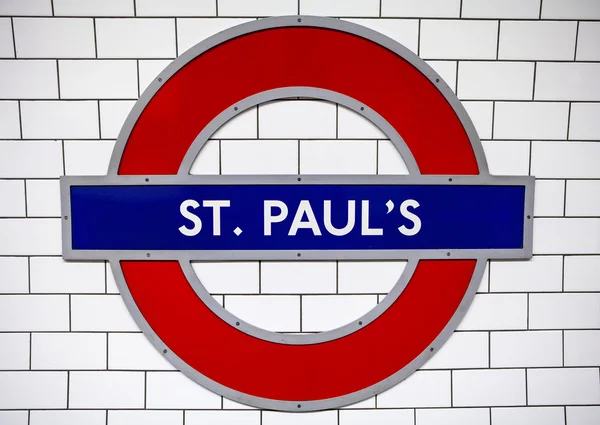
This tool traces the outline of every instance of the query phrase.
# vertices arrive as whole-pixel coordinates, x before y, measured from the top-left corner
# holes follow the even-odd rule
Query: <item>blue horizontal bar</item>
[[[525,202],[525,186],[425,185],[327,185],[205,185],[123,186],[70,186],[72,250],[354,250],[523,249]],[[349,209],[354,211],[354,226],[349,225]],[[221,201],[221,207],[215,207],[212,201]],[[329,215],[325,213],[327,203],[331,206]],[[215,221],[215,215],[219,216],[219,226]]]

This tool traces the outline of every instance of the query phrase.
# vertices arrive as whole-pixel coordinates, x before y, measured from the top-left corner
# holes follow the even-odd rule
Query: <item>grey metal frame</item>
[[[490,177],[483,149],[471,120],[458,99],[437,73],[415,54],[390,38],[360,25],[337,19],[307,16],[287,16],[259,20],[237,26],[217,34],[193,47],[170,64],[150,85],[137,102],[123,125],[115,146],[106,177],[61,177],[61,190],[63,218],[63,251],[65,259],[84,259],[101,258],[109,261],[122,297],[134,320],[157,350],[188,377],[212,391],[235,401],[260,408],[287,411],[312,411],[333,408],[355,403],[385,391],[406,378],[433,356],[457,327],[472,302],[489,258],[531,258],[534,178],[530,177]],[[398,282],[380,304],[358,320],[335,330],[312,335],[284,335],[257,328],[235,317],[212,299],[191,268],[191,260],[198,257],[179,253],[170,258],[165,252],[146,252],[139,258],[123,251],[100,254],[73,251],[70,246],[70,214],[69,189],[71,185],[142,184],[179,184],[263,184],[419,184],[473,184],[524,185],[526,189],[524,246],[522,250],[499,251],[487,250],[470,251],[449,250],[429,251],[429,258],[470,258],[478,261],[466,293],[452,318],[430,346],[405,367],[386,379],[367,388],[339,397],[322,400],[300,401],[286,401],[267,399],[246,394],[221,385],[191,368],[165,345],[143,317],[133,299],[125,281],[120,264],[123,259],[177,259],[195,291],[211,310],[232,326],[255,337],[275,342],[289,344],[315,344],[337,339],[366,326],[386,310],[403,291],[423,254],[412,251],[396,252],[388,257],[381,250],[356,256],[350,251],[332,253],[303,251],[300,258],[296,252],[270,258],[279,260],[376,259],[407,258],[409,262]],[[117,176],[119,164],[129,136],[137,120],[148,103],[164,83],[186,64],[204,52],[226,41],[246,34],[271,28],[292,26],[324,28],[349,33],[372,41],[395,53],[413,65],[437,87],[457,114],[470,140],[480,171],[480,176],[421,176],[417,164],[401,137],[379,114],[355,100],[337,93],[309,87],[294,87],[278,89],[254,95],[230,107],[213,120],[196,138],[182,162],[177,176]],[[369,119],[389,137],[401,154],[411,175],[407,177],[393,176],[346,176],[340,177],[307,175],[297,176],[189,176],[189,170],[196,156],[212,134],[229,119],[257,104],[283,97],[308,97],[332,101],[346,106]],[[242,259],[234,250],[226,260]],[[205,252],[201,259],[205,261],[221,257],[212,257]],[[255,259],[264,260],[263,251]]]
[[[450,185],[454,186],[469,185],[484,185],[521,186],[525,187],[525,203],[523,248],[519,249],[462,250],[458,249],[418,250],[232,250],[199,251],[157,250],[136,251],[130,250],[110,251],[110,255],[115,255],[124,260],[190,260],[207,261],[232,260],[291,260],[295,261],[334,260],[340,259],[347,260],[439,259],[456,258],[473,258],[483,252],[488,253],[488,258],[507,259],[530,258],[532,254],[533,206],[534,178],[526,176],[453,176],[433,175],[407,176],[373,175],[369,176],[353,175],[340,176],[320,175],[277,175],[263,176],[255,175],[207,176],[157,175],[151,176],[76,176],[61,178],[61,191],[63,218],[63,258],[70,260],[83,260],[106,259],[108,251],[96,250],[74,250],[71,245],[70,206],[69,190],[71,186],[153,185],[159,186],[180,185],[320,185],[328,184],[341,185]]]

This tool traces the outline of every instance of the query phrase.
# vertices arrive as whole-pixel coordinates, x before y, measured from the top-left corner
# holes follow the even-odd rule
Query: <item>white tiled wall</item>
[[[383,424],[412,425],[460,424],[465,425],[599,425],[600,417],[600,0],[0,0],[0,425],[263,424],[334,425]],[[250,409],[214,394],[191,382],[163,359],[140,332],[122,302],[109,269],[102,262],[66,263],[61,260],[58,176],[104,174],[119,130],[135,100],[160,70],[194,44],[223,29],[264,16],[300,13],[339,17],[381,31],[426,59],[463,101],[479,133],[493,174],[536,175],[534,258],[528,262],[492,261],[469,313],[443,349],[410,378],[379,396],[341,410],[302,414],[287,414]],[[406,174],[406,167],[392,145],[380,131],[344,107],[324,102],[288,100],[261,105],[237,117],[217,132],[191,168],[193,174],[300,173]],[[354,319],[376,305],[397,281],[405,265],[401,262],[310,262],[302,263],[194,263],[194,270],[209,291],[230,311],[259,326],[283,332],[313,332],[336,327]]]

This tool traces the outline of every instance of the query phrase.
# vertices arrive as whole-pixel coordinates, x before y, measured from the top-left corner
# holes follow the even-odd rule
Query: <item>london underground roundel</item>
[[[531,257],[533,178],[490,176],[480,141],[467,114],[451,90],[429,66],[403,46],[372,30],[337,19],[294,16],[265,19],[234,27],[200,43],[175,60],[152,83],[133,108],[118,137],[107,177],[64,177],[61,181],[63,217],[63,257],[68,260],[108,259],[125,303],[137,324],[160,353],[188,377],[212,391],[236,401],[261,408],[289,411],[311,411],[338,407],[369,398],[401,382],[436,353],[458,325],[474,297],[488,259],[526,259]],[[320,175],[242,176],[190,176],[190,166],[207,140],[220,126],[245,110],[266,101],[293,97],[323,99],[352,109],[377,125],[400,151],[410,173],[406,176],[324,176]],[[282,260],[292,261],[408,259],[404,273],[389,294],[370,312],[341,328],[310,335],[281,334],[257,328],[223,309],[209,294],[191,268],[191,261]]]

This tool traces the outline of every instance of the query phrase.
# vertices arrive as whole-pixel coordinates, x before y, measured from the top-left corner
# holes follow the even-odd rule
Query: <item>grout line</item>
[[[66,404],[66,408],[69,409],[70,391],[70,373],[71,373],[68,369],[67,372],[67,395]]]
[[[462,15],[463,11],[462,13],[463,5],[463,0],[460,0],[459,11],[459,19],[460,17],[462,20]]]
[[[137,80],[137,89],[138,99],[141,95],[141,90],[140,71],[140,60],[136,60],[136,64]]]
[[[339,139],[339,104],[336,103],[335,106],[336,106],[335,113],[336,126],[335,133],[335,139]]]
[[[381,19],[382,15],[382,0],[379,0],[379,16]]]
[[[137,15],[137,0],[133,0],[133,16],[136,17]]]
[[[563,330],[561,331],[562,349],[562,367],[566,366],[565,365],[565,330]]]
[[[453,394],[453,370],[450,370],[450,407],[454,407]]]
[[[540,0],[540,4],[539,9],[538,19],[541,19],[542,11],[543,4],[543,0]]]
[[[219,0],[215,0],[215,17],[219,17]]]
[[[23,132],[22,117],[22,113],[21,109],[22,107],[21,100],[19,100],[17,101],[18,105],[19,119],[19,124],[20,138],[22,141],[23,137]]]
[[[567,127],[567,132],[566,139],[569,140],[570,138],[570,132],[571,116],[572,106],[572,102],[569,102],[568,108]]]
[[[576,27],[575,44],[573,59],[574,63],[576,61],[577,55],[578,40],[580,24],[580,21],[577,21]]]
[[[109,365],[109,334],[107,331],[106,336],[106,369],[107,371],[110,370]]]
[[[418,19],[418,24],[417,43],[417,56],[420,56],[420,49],[421,41],[420,43],[421,35],[421,19]]]
[[[92,19],[93,25],[94,44],[94,53],[96,60],[98,57],[97,38],[96,31],[96,18],[94,18]]]
[[[27,180],[25,179],[23,180],[24,196],[24,201],[25,213],[25,217],[28,217],[28,211],[27,188]]]
[[[29,370],[33,369],[32,368],[32,332],[30,332],[29,335]]]
[[[303,302],[303,297],[304,296],[300,295],[300,310],[299,308],[300,314],[300,323],[299,321],[300,328],[300,332],[303,332],[302,327],[302,320]]]
[[[491,346],[491,341],[492,331],[488,332],[488,368],[492,368],[491,363],[491,355],[492,351]]]
[[[525,375],[525,405],[529,405],[528,396],[528,370],[526,367],[524,371]]]
[[[297,14],[300,15],[300,9],[301,11],[300,4],[300,0],[298,0],[297,3]]]
[[[55,16],[54,4],[54,0],[51,0],[50,2],[51,6],[52,16]]]
[[[13,17],[10,18],[12,35],[13,49],[14,59],[17,59],[16,43],[15,36],[14,20]]]
[[[56,65],[57,79],[58,97],[59,101],[61,98],[61,90],[60,77],[59,64],[59,60],[56,60]]]
[[[537,62],[538,61],[534,62],[534,66],[533,81],[532,93],[532,97],[531,101],[535,101],[535,89],[536,85],[537,67]]]
[[[175,45],[176,59],[179,55],[178,38],[178,18],[176,18],[174,19],[175,31]]]
[[[497,30],[497,37],[496,56],[496,60],[497,62],[499,58],[499,54],[500,36],[501,22],[499,19],[497,22],[498,27]]]

